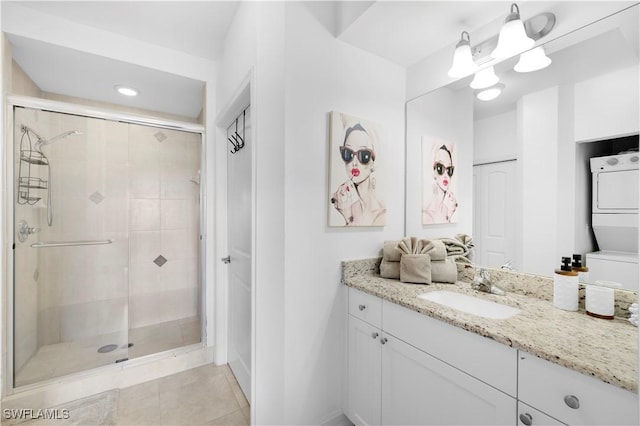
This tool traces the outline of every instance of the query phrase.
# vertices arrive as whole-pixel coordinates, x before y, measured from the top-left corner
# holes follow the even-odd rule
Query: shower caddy
[[[34,133],[39,139],[38,135],[25,125],[21,125],[21,130],[23,133],[20,144],[20,155],[18,183],[18,204],[25,205],[35,205],[42,199],[40,190],[47,190],[47,197],[50,198],[50,171],[49,160],[40,150],[35,148],[31,140],[30,133]],[[36,176],[35,166],[45,166],[44,174],[47,176],[46,180],[40,177]]]

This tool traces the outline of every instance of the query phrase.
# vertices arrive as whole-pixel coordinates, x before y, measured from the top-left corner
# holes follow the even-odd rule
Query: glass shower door
[[[128,262],[129,258],[128,213],[128,144],[127,125],[123,123],[26,108],[16,107],[14,111],[14,195],[15,248],[14,253],[14,349],[13,359],[14,388],[118,362],[128,358]]]

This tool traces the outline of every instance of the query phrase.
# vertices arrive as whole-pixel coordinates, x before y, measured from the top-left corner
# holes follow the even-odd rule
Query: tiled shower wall
[[[190,133],[40,111],[23,110],[16,113],[16,127],[24,122],[46,138],[71,130],[80,130],[83,134],[70,136],[42,148],[50,160],[53,209],[53,222],[50,228],[46,221],[46,196],[35,206],[16,207],[16,222],[27,217],[30,225],[42,230],[16,249],[16,366],[17,370],[42,345],[89,339],[98,335],[118,333],[117,343],[126,342],[128,329],[199,315],[199,279],[198,275],[200,135]],[[29,245],[37,241],[107,240],[113,240],[112,244],[59,248],[33,249]]]

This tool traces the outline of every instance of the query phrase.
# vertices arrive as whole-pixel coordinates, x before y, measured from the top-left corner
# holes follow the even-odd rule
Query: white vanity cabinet
[[[638,395],[634,393],[604,382],[521,351],[519,362],[519,400],[556,419],[568,425],[639,425],[638,400]]]
[[[561,426],[565,424],[528,405],[522,402],[518,402],[518,425],[523,426]]]
[[[465,366],[489,376],[480,370],[499,371],[501,378],[495,378],[494,382],[508,383],[508,388],[515,396],[517,352],[512,349],[481,337],[353,289],[349,288],[348,362],[346,414],[354,424],[363,425],[379,424],[390,425],[461,424],[514,425],[516,421],[516,398],[463,371]],[[451,356],[452,366],[449,361],[430,354],[428,344],[431,339],[439,345],[452,348],[460,354]],[[387,322],[393,330],[411,330],[419,336],[398,336],[386,328]],[[442,330],[436,329],[443,324],[454,337],[441,334]],[[444,354],[437,347],[431,347],[435,353]],[[496,347],[502,355],[494,358]]]
[[[347,399],[345,407],[346,414],[356,425],[373,425],[380,424],[381,376],[381,341],[382,302],[380,298],[349,288],[348,343]]]
[[[513,425],[515,421],[515,399],[434,357],[392,336],[384,334],[386,341],[382,350],[382,392],[381,419],[383,425]]]

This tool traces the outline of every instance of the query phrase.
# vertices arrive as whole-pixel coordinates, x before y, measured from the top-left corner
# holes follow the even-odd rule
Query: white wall
[[[253,343],[254,361],[252,365],[254,377],[251,399],[252,421],[257,424],[281,424],[284,417],[285,334],[284,325],[285,295],[284,210],[284,135],[285,73],[284,64],[285,4],[278,2],[243,2],[239,7],[223,46],[223,55],[218,65],[217,114],[226,114],[236,95],[241,93],[245,84],[250,83],[250,101],[252,106],[255,174],[254,179],[254,223],[255,229],[253,253],[255,261],[253,296],[255,313],[252,322],[255,339]],[[224,136],[216,146],[216,166],[218,207],[216,214],[222,237],[226,229],[224,207],[227,142]],[[220,272],[217,297],[226,298],[226,275]],[[224,256],[227,251],[224,236],[216,244],[216,258]],[[218,328],[223,322],[224,300],[216,302]],[[225,360],[225,348],[217,348],[216,359]],[[228,123],[219,122],[217,126],[225,128]]]
[[[473,160],[474,165],[500,161],[511,160],[517,158],[517,114],[515,110],[512,110],[493,116],[474,121],[473,137],[474,141]]]
[[[256,268],[255,275],[255,388],[252,393],[253,422],[260,424],[318,424],[342,414],[343,346],[346,313],[345,288],[340,284],[341,260],[379,255],[382,241],[403,236],[404,88],[404,69],[336,40],[323,22],[316,21],[317,6],[312,13],[303,3],[242,3],[225,42],[223,57],[218,66],[218,104],[222,114],[249,78],[256,133],[255,222],[257,233],[255,243]],[[327,228],[328,190],[328,113],[333,110],[350,113],[382,124],[386,134],[388,224],[385,228],[333,229]],[[217,164],[222,171],[226,146],[220,144]]]
[[[575,105],[575,141],[586,141],[609,138],[637,133],[639,129],[640,106],[638,100],[640,76],[638,65],[585,81],[576,84],[574,101]]]
[[[557,225],[557,217],[556,213],[558,188],[558,87],[554,87],[542,91],[526,95],[519,101],[519,136],[521,140],[521,159],[520,163],[522,188],[526,188],[527,195],[523,194],[522,209],[522,259],[523,271],[548,276],[554,272],[550,265],[560,264],[555,253]]]
[[[304,4],[290,2],[286,9],[286,141],[285,152],[285,322],[285,424],[320,424],[342,412],[343,348],[346,326],[346,289],[341,282],[341,260],[378,256],[384,240],[403,237],[404,203],[404,100],[405,78],[404,69],[378,57],[337,40],[317,21]],[[351,228],[331,228],[327,226],[330,191],[336,190],[328,187],[329,163],[329,111],[343,112],[380,124],[385,134],[376,164],[385,168],[384,192],[387,208],[387,224],[383,227]]]

